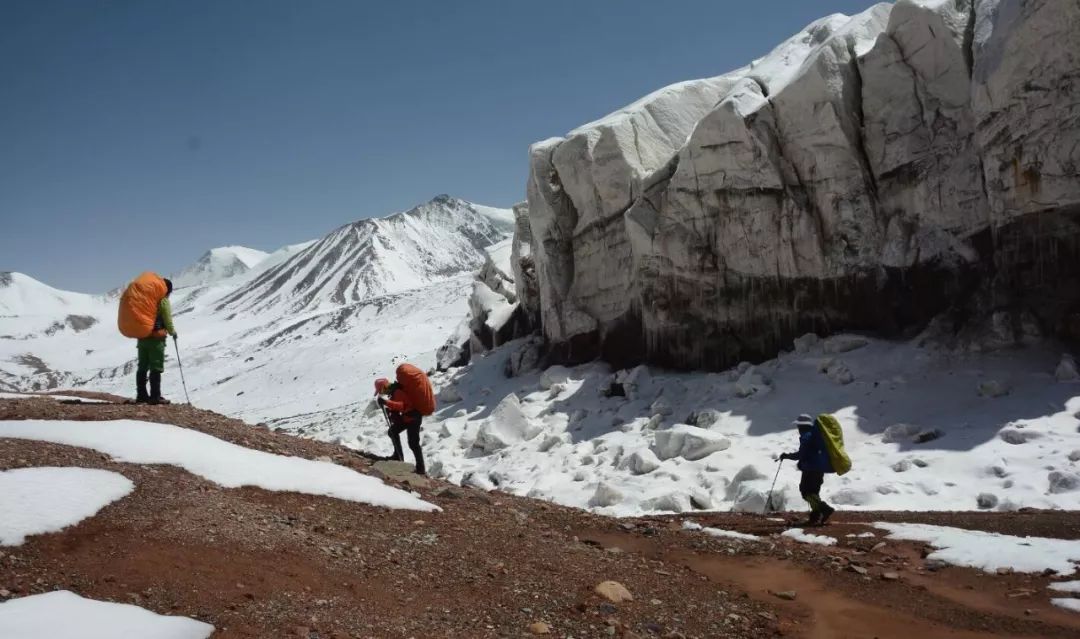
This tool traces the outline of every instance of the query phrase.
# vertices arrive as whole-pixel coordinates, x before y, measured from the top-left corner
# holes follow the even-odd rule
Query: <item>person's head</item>
[[[792,423],[798,430],[800,434],[804,434],[812,429],[814,421],[813,417],[807,414],[802,414]]]
[[[170,296],[173,289],[173,284],[171,280],[167,278],[163,278],[166,285],[167,292],[166,293],[166,297]]]
[[[390,384],[389,380],[385,378],[380,378],[375,381],[374,385],[375,387],[375,394],[378,395],[384,394]]]

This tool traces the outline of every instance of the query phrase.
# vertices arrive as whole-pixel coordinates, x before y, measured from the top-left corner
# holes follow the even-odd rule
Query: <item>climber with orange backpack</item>
[[[380,378],[375,383],[376,400],[388,423],[388,435],[391,439],[394,450],[392,459],[403,462],[404,456],[400,436],[403,431],[407,433],[407,441],[415,460],[415,472],[420,475],[427,474],[420,442],[420,432],[422,427],[423,417],[431,415],[435,408],[434,394],[428,377],[422,370],[408,363],[403,363],[396,368],[396,380],[392,384],[388,379]]]
[[[129,284],[120,299],[118,318],[118,328],[124,336],[137,339],[136,403],[169,404],[169,400],[163,398],[161,394],[161,376],[164,371],[166,340],[169,334],[176,340],[177,334],[172,320],[171,305],[168,298],[172,291],[172,281],[151,272],[145,272]],[[151,386],[147,393],[147,380]]]

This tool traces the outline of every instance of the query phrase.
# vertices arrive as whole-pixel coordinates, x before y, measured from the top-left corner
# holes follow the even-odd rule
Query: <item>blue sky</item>
[[[212,246],[240,244],[266,250],[320,236],[343,223],[406,209],[443,192],[488,205],[507,206],[524,198],[528,144],[567,131],[671,82],[720,74],[758,57],[811,21],[832,12],[855,13],[872,4],[866,1],[814,0],[705,1],[551,0],[542,3],[511,0],[370,2],[266,0],[114,0],[6,0],[0,3],[0,270],[18,270],[60,288],[96,293],[121,284],[142,270],[177,271]]]

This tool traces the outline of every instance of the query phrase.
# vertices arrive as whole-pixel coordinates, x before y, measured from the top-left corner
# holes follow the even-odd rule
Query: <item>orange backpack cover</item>
[[[131,338],[146,338],[152,335],[160,301],[167,295],[167,286],[163,278],[153,272],[144,272],[128,285],[120,299],[118,317],[118,327],[122,335]]]
[[[430,416],[435,410],[436,404],[431,384],[427,375],[421,369],[411,364],[405,363],[398,366],[396,370],[396,379],[398,383],[408,395],[413,407],[424,416]]]

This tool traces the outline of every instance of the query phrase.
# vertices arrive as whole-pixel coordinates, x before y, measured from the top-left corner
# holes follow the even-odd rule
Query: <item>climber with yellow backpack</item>
[[[391,459],[403,462],[404,456],[400,439],[401,432],[406,432],[408,444],[414,456],[416,474],[423,475],[427,473],[419,437],[424,417],[433,414],[435,407],[434,393],[428,377],[422,370],[412,364],[404,363],[396,368],[396,381],[392,383],[387,379],[381,378],[375,381],[376,401],[383,413],[388,425],[388,435],[391,439],[394,451]]]
[[[816,419],[806,414],[801,414],[793,424],[799,430],[799,450],[793,453],[784,453],[779,456],[780,461],[790,459],[798,461],[798,469],[803,472],[800,484],[800,492],[811,508],[807,525],[824,525],[836,510],[819,497],[825,473],[845,474],[851,469],[851,462],[844,448],[842,429],[838,420],[831,414],[821,414]]]
[[[176,340],[177,336],[172,319],[171,306],[168,298],[172,291],[172,281],[148,271],[129,283],[120,299],[118,315],[118,328],[124,336],[137,339],[136,403],[169,404],[169,400],[161,396],[161,376],[164,371],[166,340],[170,334]],[[151,386],[147,393],[147,380]]]

